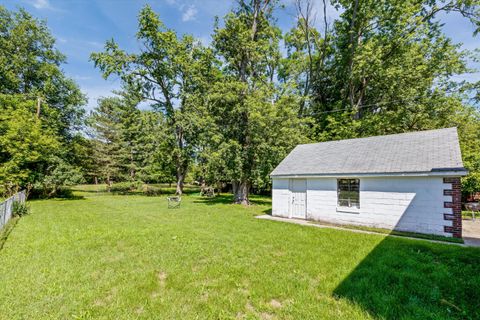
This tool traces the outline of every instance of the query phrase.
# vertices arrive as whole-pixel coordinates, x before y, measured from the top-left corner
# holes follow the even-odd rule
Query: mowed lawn
[[[44,200],[31,202],[32,213],[18,221],[0,253],[0,319],[324,319],[480,319],[480,253],[478,249],[328,229],[322,229],[257,219],[253,216],[270,211],[270,201],[266,198],[255,198],[255,204],[247,208],[230,204],[230,197],[224,196],[206,200],[194,195],[184,196],[181,208],[168,210],[165,198],[134,195],[109,195],[91,192],[82,192],[83,198],[72,200]]]

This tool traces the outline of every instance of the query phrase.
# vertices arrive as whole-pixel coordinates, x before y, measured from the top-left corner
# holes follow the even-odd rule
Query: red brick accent
[[[443,178],[443,182],[447,184],[451,184],[451,189],[446,189],[443,191],[444,195],[453,197],[451,202],[444,202],[444,208],[452,208],[452,214],[444,214],[444,220],[448,221],[452,221],[452,226],[444,226],[444,232],[448,233],[452,233],[452,237],[461,238],[462,236],[462,228],[461,205],[461,184],[460,177],[447,177]]]

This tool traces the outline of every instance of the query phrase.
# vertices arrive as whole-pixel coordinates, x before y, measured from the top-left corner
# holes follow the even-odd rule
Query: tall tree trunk
[[[185,176],[183,169],[184,168],[177,168],[177,174],[176,191],[176,195],[182,195],[183,193],[184,182]]]
[[[178,151],[176,158],[176,175],[177,179],[176,188],[176,195],[183,195],[184,180],[188,169],[188,163],[183,153],[184,149],[184,135],[183,128],[177,124],[176,131],[176,135]]]
[[[243,180],[239,181],[236,181],[232,182],[233,189],[234,195],[234,203],[237,204],[249,205],[250,204],[248,196],[249,195],[250,185],[249,181]]]

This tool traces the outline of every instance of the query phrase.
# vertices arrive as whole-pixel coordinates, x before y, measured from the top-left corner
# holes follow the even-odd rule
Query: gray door
[[[306,219],[306,179],[291,179],[290,182],[291,197],[290,210],[290,218],[297,218]]]

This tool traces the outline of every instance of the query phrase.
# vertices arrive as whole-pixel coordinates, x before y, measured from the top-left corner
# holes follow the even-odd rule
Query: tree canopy
[[[91,53],[91,60],[105,78],[118,77],[122,84],[121,90],[99,100],[96,108],[85,118],[81,107],[85,100],[77,85],[62,72],[61,65],[67,60],[55,47],[55,41],[44,22],[34,19],[23,9],[13,12],[0,7],[0,171],[0,181],[5,190],[35,184],[54,192],[59,184],[68,184],[81,179],[91,182],[176,182],[176,192],[181,195],[185,181],[208,185],[231,185],[235,203],[249,204],[249,192],[267,190],[270,186],[269,172],[298,144],[303,143],[397,133],[456,126],[459,131],[464,163],[471,174],[463,179],[464,192],[480,191],[480,115],[478,109],[480,84],[457,81],[454,76],[472,72],[469,62],[473,54],[464,50],[443,32],[442,14],[453,14],[472,23],[472,32],[475,36],[480,26],[479,0],[386,0],[382,1],[336,0],[296,0],[293,6],[297,14],[286,31],[281,29],[276,18],[285,3],[278,0],[239,0],[228,14],[215,20],[211,44],[204,44],[189,34],[180,34],[163,23],[159,14],[147,5],[139,13],[136,34],[140,49],[132,52],[122,49],[115,39],[107,40],[103,51]],[[334,6],[341,14],[331,22],[327,18],[327,6]]]
[[[71,147],[71,141],[82,124],[84,97],[77,85],[65,75],[60,66],[67,60],[55,47],[55,40],[44,22],[34,18],[23,9],[12,13],[0,5],[0,187],[4,193],[8,194],[23,186],[31,189],[34,185],[44,185],[48,194],[56,190],[58,186],[69,182],[58,175],[58,170],[71,173],[75,165],[68,160],[68,154]]]

